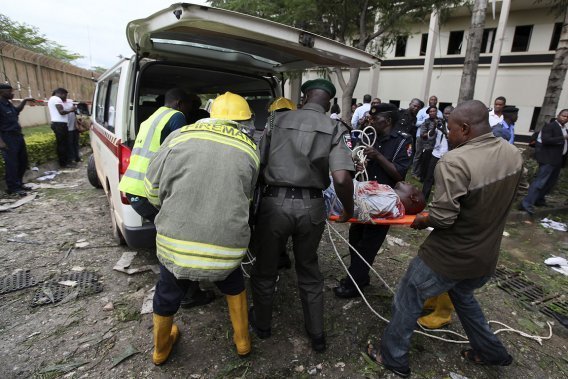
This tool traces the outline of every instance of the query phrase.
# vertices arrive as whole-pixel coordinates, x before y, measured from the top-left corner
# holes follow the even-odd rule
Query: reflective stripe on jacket
[[[144,181],[148,200],[161,210],[155,220],[157,232],[156,243],[158,260],[179,279],[220,281],[227,277],[234,269],[238,269],[250,240],[250,229],[248,224],[249,208],[259,171],[259,160],[257,148],[253,141],[238,129],[238,125],[230,120],[202,119],[196,123],[177,130],[170,134],[151,161]]]
[[[180,111],[165,107],[161,107],[141,124],[132,152],[128,168],[124,175],[121,179],[119,185],[119,190],[123,192],[145,197],[144,183],[144,179],[150,160],[160,147],[161,134],[163,129],[173,115]]]

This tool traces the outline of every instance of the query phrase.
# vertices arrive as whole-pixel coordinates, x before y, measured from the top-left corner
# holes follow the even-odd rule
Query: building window
[[[529,44],[530,38],[532,33],[533,25],[527,25],[523,26],[516,26],[511,51],[512,52],[521,52],[528,51]]]
[[[495,38],[496,28],[489,28],[483,30],[483,33],[480,52],[483,53],[492,53],[494,45]]]
[[[389,103],[395,105],[396,107],[400,107],[400,100],[389,100]]]
[[[540,114],[541,108],[542,107],[534,107],[533,115],[532,118],[529,130],[530,132],[534,132],[536,128],[536,122]]]
[[[396,39],[395,53],[395,57],[404,57],[406,54],[406,48],[408,36],[398,36]]]
[[[559,42],[563,23],[559,22],[560,23],[555,23],[554,27],[551,41],[550,45],[549,50],[553,50],[553,51],[557,49]]]
[[[444,102],[439,102],[438,104],[438,108],[440,112],[443,112],[446,107],[451,106],[452,106],[452,103]]]
[[[425,56],[426,54],[428,37],[428,33],[423,33],[421,36],[420,52],[419,55],[421,56]]]
[[[462,44],[464,35],[464,31],[451,31],[450,33],[447,54],[450,55],[456,55],[461,53]]]

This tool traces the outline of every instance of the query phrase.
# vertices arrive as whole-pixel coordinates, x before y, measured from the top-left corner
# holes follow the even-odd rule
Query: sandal
[[[369,342],[365,354],[378,365],[383,367],[392,372],[400,377],[405,378],[409,377],[412,371],[408,368],[396,368],[392,366],[388,365],[382,361],[382,357],[378,353],[377,349],[374,348],[373,344]]]
[[[508,366],[512,363],[513,359],[511,355],[508,355],[508,357],[501,361],[497,362],[492,362],[483,360],[480,355],[476,351],[471,348],[465,349],[460,352],[461,356],[465,359],[475,364],[480,365],[491,365],[504,366]]]

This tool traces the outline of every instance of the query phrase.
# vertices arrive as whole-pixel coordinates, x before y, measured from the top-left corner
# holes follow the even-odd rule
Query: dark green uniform
[[[264,167],[263,179],[266,186],[258,214],[253,244],[256,255],[256,261],[251,276],[255,323],[258,329],[270,331],[273,297],[277,275],[278,256],[285,247],[288,236],[292,237],[299,291],[304,313],[305,328],[311,337],[323,336],[323,280],[318,263],[317,249],[325,226],[325,210],[322,191],[330,185],[329,172],[341,170],[355,171],[351,157],[349,133],[345,127],[329,118],[321,106],[313,103],[306,103],[302,109],[280,115],[276,119],[274,128],[266,134],[260,144],[261,163]]]

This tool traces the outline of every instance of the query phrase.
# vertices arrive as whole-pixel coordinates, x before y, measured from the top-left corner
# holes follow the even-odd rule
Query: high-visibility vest
[[[161,134],[163,129],[173,115],[181,111],[165,107],[160,107],[157,111],[152,114],[146,121],[142,122],[132,151],[128,168],[124,175],[121,179],[118,187],[120,191],[138,196],[145,197],[144,179],[150,160],[160,147]]]

